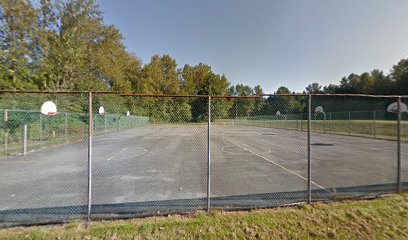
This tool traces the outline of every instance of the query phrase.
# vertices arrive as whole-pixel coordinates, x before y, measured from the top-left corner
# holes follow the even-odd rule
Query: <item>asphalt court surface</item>
[[[207,126],[190,124],[182,125],[151,125],[93,137],[92,185],[92,204],[97,205],[136,203],[153,202],[157,202],[154,208],[166,208],[166,201],[173,200],[187,201],[204,207],[207,189]],[[248,206],[256,204],[256,200],[246,197],[266,194],[269,201],[276,201],[280,195],[267,195],[273,193],[289,193],[298,194],[298,201],[306,198],[307,182],[307,132],[246,126],[222,125],[213,124],[211,128],[211,194],[214,199],[225,199],[219,206],[227,206],[242,198]],[[87,141],[83,141],[29,152],[27,156],[9,156],[0,159],[0,213],[17,209],[33,209],[62,207],[67,208],[77,206],[85,206],[87,202]],[[323,191],[331,194],[342,188],[367,186],[379,184],[392,184],[396,182],[397,164],[397,143],[392,141],[326,134],[312,134],[312,188],[317,191]],[[408,182],[408,143],[402,143],[402,180]]]

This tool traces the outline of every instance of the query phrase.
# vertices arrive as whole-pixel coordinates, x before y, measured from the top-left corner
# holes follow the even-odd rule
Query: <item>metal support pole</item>
[[[89,92],[89,96],[88,119],[88,205],[87,220],[90,221],[91,219],[91,215],[92,195],[92,146],[93,120],[93,111],[92,96],[92,92]]]
[[[120,120],[122,116],[119,116],[118,119],[118,131],[120,131]]]
[[[68,123],[68,118],[67,113],[63,114],[65,115],[64,125],[65,135],[65,142],[68,142],[68,125],[67,127]]]
[[[102,115],[104,116],[104,136],[106,134],[107,128],[106,115],[107,114]]]
[[[311,193],[311,116],[311,107],[312,97],[309,93],[308,98],[308,131],[307,140],[308,160],[308,173],[307,171],[308,179],[308,203],[311,203],[312,198]]]
[[[211,96],[209,96],[208,99],[208,133],[207,137],[208,151],[207,155],[208,159],[207,174],[207,211],[210,211],[210,205],[211,187],[211,144],[210,140],[211,128]]]
[[[351,112],[348,112],[348,127],[349,135],[351,135]]]
[[[398,112],[397,133],[397,172],[397,179],[398,189],[398,193],[401,193],[401,97],[398,97]]]
[[[41,145],[43,141],[43,115],[44,114],[40,113],[40,141]]]
[[[8,151],[8,111],[6,108],[4,111],[4,130],[3,128],[4,132],[4,154],[7,155]]]
[[[26,156],[27,154],[27,124],[24,124],[23,129],[23,155]]]
[[[8,131],[9,130],[5,129],[4,144],[4,154],[7,155],[8,153]]]
[[[237,119],[237,103],[238,99],[234,99],[236,100],[235,105],[235,119]]]

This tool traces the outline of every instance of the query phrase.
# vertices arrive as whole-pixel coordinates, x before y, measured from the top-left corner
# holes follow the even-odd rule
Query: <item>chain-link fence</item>
[[[405,192],[406,191],[408,190],[408,113],[404,112],[405,113],[401,113],[401,119],[402,119],[401,123],[401,127],[402,145],[400,150],[401,156],[401,166],[402,170],[401,171],[401,176],[402,188]],[[402,103],[408,106],[408,97],[401,99]]]
[[[312,140],[311,145],[313,174],[312,179],[324,186],[324,191],[316,191],[314,199],[333,199],[375,195],[397,190],[397,148],[397,114],[387,112],[386,109],[389,104],[396,101],[396,99],[359,97],[329,96],[313,96],[312,101],[313,118],[312,123]]]
[[[82,105],[87,103],[87,95],[78,94],[74,95],[50,94],[31,94],[15,93],[0,95],[1,121],[1,142],[2,148],[0,160],[0,226],[4,226],[65,221],[72,219],[82,218],[86,216],[87,189],[87,136],[86,132],[88,127],[86,112],[74,110],[82,109]],[[49,100],[55,102],[59,107],[59,114],[52,116],[40,114],[40,108],[42,103]]]
[[[116,93],[11,93],[3,92],[0,96],[1,133],[0,138],[3,148],[0,159],[0,225],[5,226],[67,221],[71,219],[108,219],[190,212],[196,210],[219,209],[246,209],[279,206],[302,202],[373,196],[408,189],[408,112],[402,111],[408,99],[395,96],[310,95],[277,95],[238,97],[228,96],[180,96],[120,95]],[[46,101],[54,101],[58,109],[56,116],[40,114],[40,105]],[[395,108],[386,109],[393,103]]]
[[[305,107],[307,98],[295,96],[274,96],[267,99],[252,97],[233,98],[225,97],[215,97],[212,102],[211,147],[211,206],[215,208],[228,209],[237,209],[270,207],[307,200],[307,143],[307,132],[301,130]],[[226,106],[229,111],[217,113],[218,106]],[[306,123],[303,128],[307,129]]]
[[[94,107],[99,108],[103,104],[108,114],[113,113],[115,116],[121,112],[126,115],[129,110],[130,116],[122,115],[120,131],[108,133],[94,139],[93,144],[93,162],[92,219],[138,216],[173,213],[204,209],[206,205],[207,179],[207,126],[204,121],[208,115],[206,109],[207,99],[202,98],[146,97],[129,96],[119,97],[118,101],[122,102],[128,108],[120,109],[114,104],[110,104],[105,95],[97,95]],[[203,111],[192,113],[191,105],[198,106],[195,110],[201,109]],[[127,122],[126,129],[124,124],[126,118],[131,118]],[[132,125],[130,121],[135,121]]]

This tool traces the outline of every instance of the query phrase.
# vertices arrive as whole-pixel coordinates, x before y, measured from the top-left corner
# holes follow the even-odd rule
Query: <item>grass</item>
[[[246,212],[215,212],[208,214],[201,212],[185,216],[175,216],[100,222],[92,222],[88,228],[84,222],[75,222],[64,225],[44,226],[24,228],[20,227],[0,230],[0,239],[328,239],[408,239],[408,194],[400,194],[372,200],[347,201],[332,203],[320,203],[291,207],[250,211]]]

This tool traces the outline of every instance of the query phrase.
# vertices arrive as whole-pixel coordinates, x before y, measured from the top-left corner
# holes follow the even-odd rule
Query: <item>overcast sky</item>
[[[148,63],[152,55],[168,53],[175,58],[180,68],[187,64],[194,65],[201,62],[211,65],[216,73],[225,74],[232,84],[242,83],[250,86],[261,85],[265,92],[272,93],[280,86],[286,86],[293,91],[303,91],[306,85],[313,82],[318,82],[324,85],[331,83],[338,83],[341,78],[353,72],[360,73],[377,68],[388,73],[391,67],[403,58],[408,58],[408,0],[309,0],[305,1],[301,0],[207,0],[203,1],[183,0],[114,0],[96,0],[104,14],[105,23],[115,25],[125,37],[124,43],[129,51],[135,53],[144,63]]]

